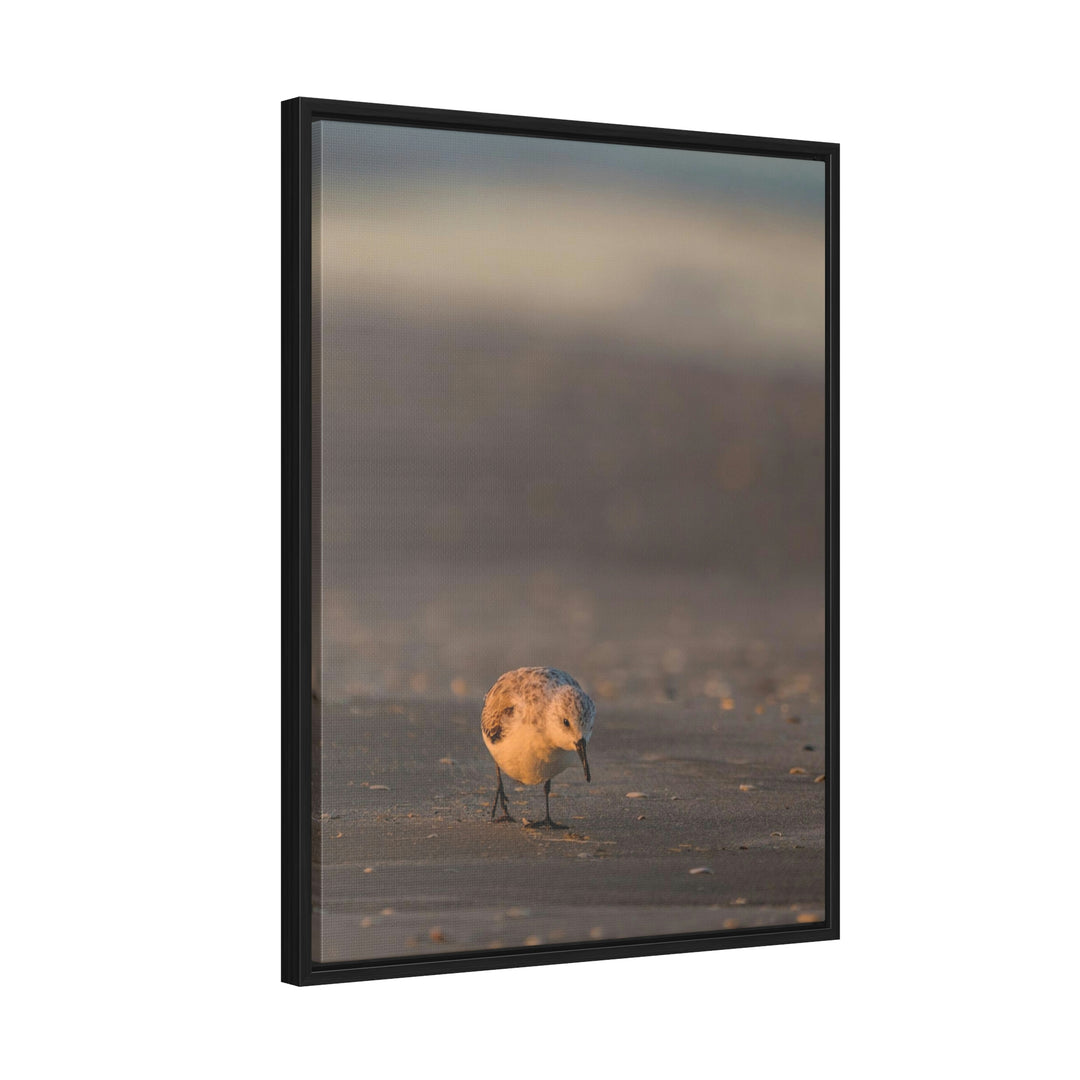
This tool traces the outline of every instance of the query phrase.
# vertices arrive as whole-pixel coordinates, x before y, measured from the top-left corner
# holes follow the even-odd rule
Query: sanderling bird
[[[544,667],[531,667],[505,672],[486,694],[481,720],[483,739],[496,764],[498,785],[491,813],[492,820],[512,822],[502,781],[502,772],[525,785],[544,784],[546,814],[543,822],[532,824],[565,829],[551,819],[549,803],[551,778],[560,773],[580,758],[587,782],[592,781],[586,751],[595,718],[595,705],[571,676],[560,670]],[[503,816],[496,820],[495,813],[501,801]]]

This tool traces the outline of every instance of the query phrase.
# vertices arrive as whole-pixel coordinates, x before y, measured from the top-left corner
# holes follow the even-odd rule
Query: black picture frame
[[[569,962],[837,939],[839,935],[839,282],[839,148],[838,144],[307,98],[295,98],[282,103],[282,281],[281,304],[282,360],[282,478],[281,831],[281,978],[289,984],[305,985]],[[825,747],[826,773],[825,920],[815,924],[536,947],[328,965],[313,964],[311,913],[312,540],[311,163],[313,122],[322,119],[715,151],[817,160],[825,164],[825,401],[826,488]]]

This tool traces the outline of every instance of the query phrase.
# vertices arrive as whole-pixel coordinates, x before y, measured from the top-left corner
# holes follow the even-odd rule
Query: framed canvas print
[[[828,939],[838,937],[838,147],[834,144],[297,98],[283,103],[283,347],[282,978],[300,984]]]

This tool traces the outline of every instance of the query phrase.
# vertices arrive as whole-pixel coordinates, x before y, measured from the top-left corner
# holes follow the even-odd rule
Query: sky
[[[731,367],[748,365],[817,374],[822,370],[824,345],[824,165],[820,162],[760,156],[324,121],[316,125],[316,166],[319,176],[323,301],[348,305],[362,294],[370,317],[488,321],[552,335],[601,337],[631,357],[645,351],[652,362],[670,358]]]

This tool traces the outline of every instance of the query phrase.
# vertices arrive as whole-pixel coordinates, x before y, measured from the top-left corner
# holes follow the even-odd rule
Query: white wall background
[[[3,902],[4,1049],[13,1076],[519,1076],[564,1071],[571,1076],[1060,1076],[1074,1066],[1075,927],[1077,643],[1077,91],[1068,6],[1054,3],[767,4],[483,3],[417,5],[192,3],[171,8],[123,3],[22,5],[6,13],[3,50],[3,424]],[[300,990],[278,985],[278,101],[296,94],[838,141],[843,144],[843,941],[836,943]]]

